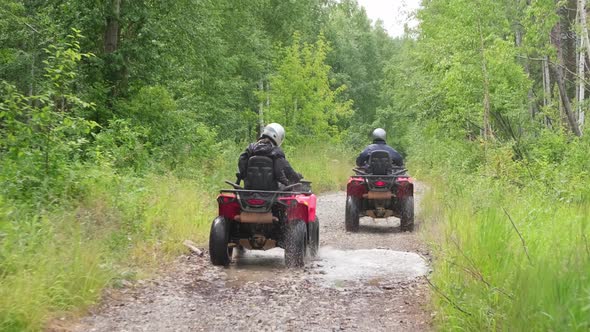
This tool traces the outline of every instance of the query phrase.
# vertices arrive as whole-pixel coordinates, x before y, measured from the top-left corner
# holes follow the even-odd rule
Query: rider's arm
[[[278,157],[275,161],[275,173],[277,176],[278,181],[285,185],[289,185],[297,183],[302,179],[302,176],[293,169],[288,161],[283,157]]]
[[[356,160],[356,164],[358,167],[362,167],[365,165],[369,158],[370,152],[368,148],[364,149],[359,155]]]
[[[403,157],[397,152],[395,150],[395,154],[394,152],[391,157],[392,157],[392,161],[393,165],[401,167],[405,166],[404,165]]]
[[[250,154],[249,149],[250,151],[250,145],[240,156],[238,161],[238,165],[240,180],[241,180],[245,179],[246,175],[247,165]]]

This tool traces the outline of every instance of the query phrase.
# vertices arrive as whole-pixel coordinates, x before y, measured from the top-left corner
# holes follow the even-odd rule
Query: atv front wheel
[[[313,258],[317,257],[319,250],[319,233],[320,227],[319,220],[316,216],[314,222],[308,224],[309,226],[308,230],[309,234],[309,242],[310,256]]]
[[[401,200],[401,209],[400,224],[400,228],[402,232],[408,231],[409,232],[413,231],[414,227],[414,196],[409,196],[405,197]]]
[[[346,231],[351,232],[358,232],[359,228],[359,218],[360,220],[359,212],[359,208],[358,199],[352,196],[347,196],[346,202],[345,219],[345,225]]]
[[[287,267],[304,267],[304,260],[306,252],[307,240],[307,228],[305,222],[299,220],[291,222],[288,226],[285,241],[285,263]]]
[[[233,251],[233,248],[228,246],[229,240],[230,222],[225,218],[221,216],[217,216],[213,221],[210,232],[209,249],[210,258],[213,265],[222,266],[226,266],[230,263]]]

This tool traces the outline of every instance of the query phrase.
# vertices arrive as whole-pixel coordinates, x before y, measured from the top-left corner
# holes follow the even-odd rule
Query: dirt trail
[[[321,225],[321,244],[320,259],[308,263],[304,270],[289,270],[284,267],[282,249],[275,249],[265,252],[248,252],[236,258],[229,268],[214,267],[209,264],[207,253],[203,257],[193,256],[181,257],[172,271],[152,281],[139,282],[132,286],[112,293],[92,315],[81,320],[73,330],[78,331],[262,331],[430,331],[431,316],[427,309],[429,298],[428,286],[422,277],[428,270],[424,256],[429,255],[415,233],[399,233],[399,221],[395,218],[380,222],[363,217],[359,233],[353,234],[344,232],[344,209],[345,193],[339,192],[319,196],[318,213]],[[422,187],[416,189],[416,203],[419,208]]]

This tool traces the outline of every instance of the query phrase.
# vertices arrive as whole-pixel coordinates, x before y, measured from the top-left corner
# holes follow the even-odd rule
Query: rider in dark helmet
[[[373,143],[367,146],[359,155],[356,160],[356,165],[359,167],[366,168],[370,156],[373,151],[379,150],[383,150],[388,152],[391,158],[393,165],[395,166],[404,167],[403,157],[393,148],[386,144],[386,134],[385,130],[381,128],[378,128],[373,131],[372,135],[373,139]]]
[[[294,170],[286,159],[285,155],[280,147],[285,137],[285,130],[280,124],[272,123],[265,127],[259,139],[255,143],[251,143],[240,156],[238,161],[239,175],[240,179],[245,179],[247,168],[249,158],[253,156],[263,156],[270,157],[274,162],[274,174],[279,183],[285,186],[291,185],[300,182],[302,176]]]

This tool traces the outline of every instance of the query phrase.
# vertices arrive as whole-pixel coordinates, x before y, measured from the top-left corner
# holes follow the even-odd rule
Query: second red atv
[[[313,258],[318,254],[319,246],[319,222],[316,216],[316,197],[311,191],[311,183],[307,181],[283,188],[278,188],[276,180],[273,175],[273,161],[269,157],[255,156],[249,159],[244,188],[228,181],[234,188],[230,190],[222,190],[218,198],[219,212],[211,226],[209,245],[210,259],[213,264],[225,266],[230,263],[234,249],[267,250],[278,246],[285,250],[285,264],[289,267],[300,267],[304,265],[305,256],[309,253]]]
[[[372,153],[370,157],[367,169],[353,169],[356,175],[350,177],[347,186],[347,194],[345,216],[345,229],[350,232],[358,232],[360,217],[367,216],[374,218],[381,218],[396,217],[400,219],[400,231],[412,231],[414,227],[414,210],[413,181],[405,168],[393,166],[388,152],[379,150]]]

